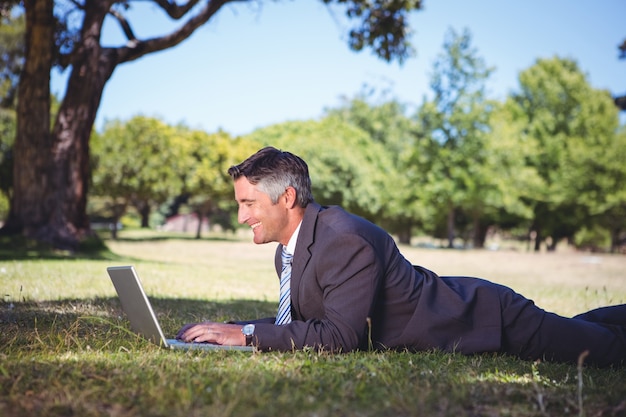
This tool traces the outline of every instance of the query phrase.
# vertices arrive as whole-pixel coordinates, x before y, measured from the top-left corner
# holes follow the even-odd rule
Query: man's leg
[[[561,362],[576,363],[581,353],[589,351],[586,362],[599,366],[626,364],[626,324],[602,324],[578,318],[566,318],[540,309],[531,301],[503,286],[500,291],[503,321],[503,351],[527,359],[542,359]],[[586,316],[588,318],[596,317],[608,320],[617,320],[623,310],[614,309],[614,311]]]
[[[578,319],[596,323],[617,325],[622,326],[626,326],[626,303],[621,305],[618,305],[598,308],[578,315],[573,317],[574,319]]]

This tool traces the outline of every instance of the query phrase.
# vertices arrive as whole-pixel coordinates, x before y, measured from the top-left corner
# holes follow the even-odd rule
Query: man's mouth
[[[252,230],[256,229],[258,227],[263,223],[260,222],[256,222],[258,223],[251,224],[250,226]]]

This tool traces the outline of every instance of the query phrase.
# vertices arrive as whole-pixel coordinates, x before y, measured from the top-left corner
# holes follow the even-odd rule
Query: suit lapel
[[[297,240],[295,253],[293,258],[291,284],[292,311],[297,319],[302,317],[299,307],[299,287],[301,283],[304,272],[312,256],[312,249],[315,239],[315,228],[318,215],[321,209],[320,205],[316,203],[309,203],[305,211],[299,234]]]

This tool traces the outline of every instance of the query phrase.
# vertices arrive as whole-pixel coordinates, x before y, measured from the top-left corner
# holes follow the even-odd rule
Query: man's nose
[[[246,221],[248,217],[247,211],[245,207],[243,206],[239,206],[238,211],[238,220],[239,224],[244,224]]]

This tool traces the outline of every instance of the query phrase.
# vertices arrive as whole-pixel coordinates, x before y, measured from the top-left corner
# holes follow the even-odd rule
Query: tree
[[[416,168],[413,159],[414,154],[419,145],[415,122],[406,115],[406,106],[396,100],[385,100],[383,96],[378,104],[369,104],[366,94],[362,94],[344,103],[340,108],[329,110],[328,115],[339,117],[368,133],[372,142],[382,145],[389,157],[390,166],[385,169],[385,180],[387,184],[378,190],[382,199],[385,203],[376,220],[390,232],[397,235],[401,243],[410,243],[414,228],[427,220],[427,207],[421,195],[421,188],[414,185],[423,183],[426,174]]]
[[[618,111],[611,103],[612,99],[608,91],[592,90],[586,93],[585,104],[581,110],[581,121],[587,125],[584,129],[587,133],[583,136],[573,136],[567,143],[567,160],[563,165],[563,189],[568,192],[567,198],[576,200],[584,217],[576,231],[580,230],[580,225],[592,230],[600,227],[607,231],[610,238],[610,251],[615,252],[622,243],[623,238],[622,234],[626,229],[626,163],[626,131],[623,126],[619,127]]]
[[[226,211],[235,207],[235,202],[232,198],[232,182],[228,172],[229,167],[239,163],[249,156],[250,150],[258,147],[258,145],[242,138],[232,138],[229,134],[220,131],[214,134],[210,134],[200,131],[179,127],[180,136],[184,138],[185,149],[184,154],[186,159],[181,174],[184,183],[183,190],[187,203],[196,215],[198,220],[198,227],[196,231],[196,239],[201,238],[201,227],[203,219]],[[231,222],[221,225],[231,227]]]
[[[520,91],[512,95],[511,111],[515,119],[524,125],[523,140],[532,141],[534,153],[525,156],[528,165],[535,169],[545,185],[542,190],[534,195],[530,202],[534,211],[532,228],[537,234],[535,250],[539,250],[541,243],[550,237],[549,250],[554,250],[558,242],[564,238],[571,239],[576,232],[591,221],[592,206],[597,197],[585,202],[581,197],[582,192],[591,190],[599,196],[608,191],[597,174],[603,171],[601,155],[611,148],[618,124],[617,113],[608,92],[593,89],[575,61],[556,57],[549,59],[538,59],[534,65],[520,74]]]
[[[3,229],[3,233],[18,233],[65,248],[75,249],[80,242],[91,234],[86,208],[89,171],[89,139],[104,88],[116,66],[178,45],[211,19],[221,8],[236,0],[190,0],[182,2],[166,0],[149,0],[172,19],[183,23],[170,33],[144,40],[137,38],[125,13],[136,2],[132,0],[77,1],[73,0],[25,0],[23,4],[26,18],[26,60],[18,92],[17,132],[14,150],[14,184],[9,217]],[[406,14],[421,7],[420,0],[402,0],[371,3],[365,0],[324,0],[326,4],[337,3],[346,8],[348,20],[358,23],[350,32],[350,45],[352,49],[372,48],[383,60],[404,59],[410,52],[407,36]],[[70,69],[66,93],[53,126],[50,131],[50,71],[55,63]],[[127,39],[126,44],[118,47],[103,47],[100,42],[102,25],[106,16],[111,16],[118,21]]]
[[[443,50],[435,62],[430,84],[434,97],[431,102],[426,102],[420,109],[417,117],[424,128],[430,135],[430,143],[420,148],[418,152],[427,152],[427,158],[420,157],[425,165],[419,168],[428,175],[424,186],[428,199],[445,217],[448,247],[452,247],[455,236],[455,225],[458,220],[459,210],[465,209],[475,221],[480,217],[484,200],[480,167],[485,163],[484,140],[489,127],[488,123],[491,104],[485,98],[484,83],[492,71],[477,54],[476,50],[471,46],[471,35],[467,29],[460,35],[451,29],[446,35]]]
[[[328,116],[319,121],[307,121],[287,122],[259,129],[250,134],[246,138],[258,143],[286,149],[297,154],[307,161],[312,181],[313,194],[317,202],[326,205],[339,205],[356,214],[374,221],[379,217],[386,204],[382,190],[388,186],[387,175],[393,167],[387,151],[380,144],[373,141],[365,131],[334,116]]]
[[[102,133],[94,135],[92,146],[94,167],[93,172],[93,194],[105,200],[112,217],[113,237],[116,237],[117,224],[129,205],[133,205],[141,216],[142,227],[148,227],[149,216],[152,208],[164,203],[170,198],[181,193],[183,185],[183,173],[184,149],[180,143],[176,130],[157,119],[137,116],[126,122],[111,121],[106,124]]]
[[[621,126],[611,146],[612,152],[604,152],[604,171],[606,174],[605,180],[597,181],[605,186],[605,191],[601,198],[596,200],[597,205],[592,213],[598,220],[599,224],[604,227],[610,232],[611,242],[610,252],[617,252],[619,248],[626,244],[626,188],[623,186],[626,182],[626,167],[624,163],[626,159],[626,128]]]
[[[531,199],[543,190],[544,185],[543,181],[535,169],[526,164],[526,157],[535,154],[536,143],[527,140],[523,133],[526,126],[519,119],[515,118],[509,107],[510,101],[495,106],[489,117],[489,131],[484,138],[482,153],[484,157],[484,163],[476,167],[479,173],[480,181],[480,191],[476,194],[481,196],[480,206],[482,214],[479,225],[474,224],[473,228],[480,233],[474,233],[474,247],[483,247],[485,242],[487,227],[495,226],[502,230],[507,230],[523,228],[527,230],[533,217]]]

